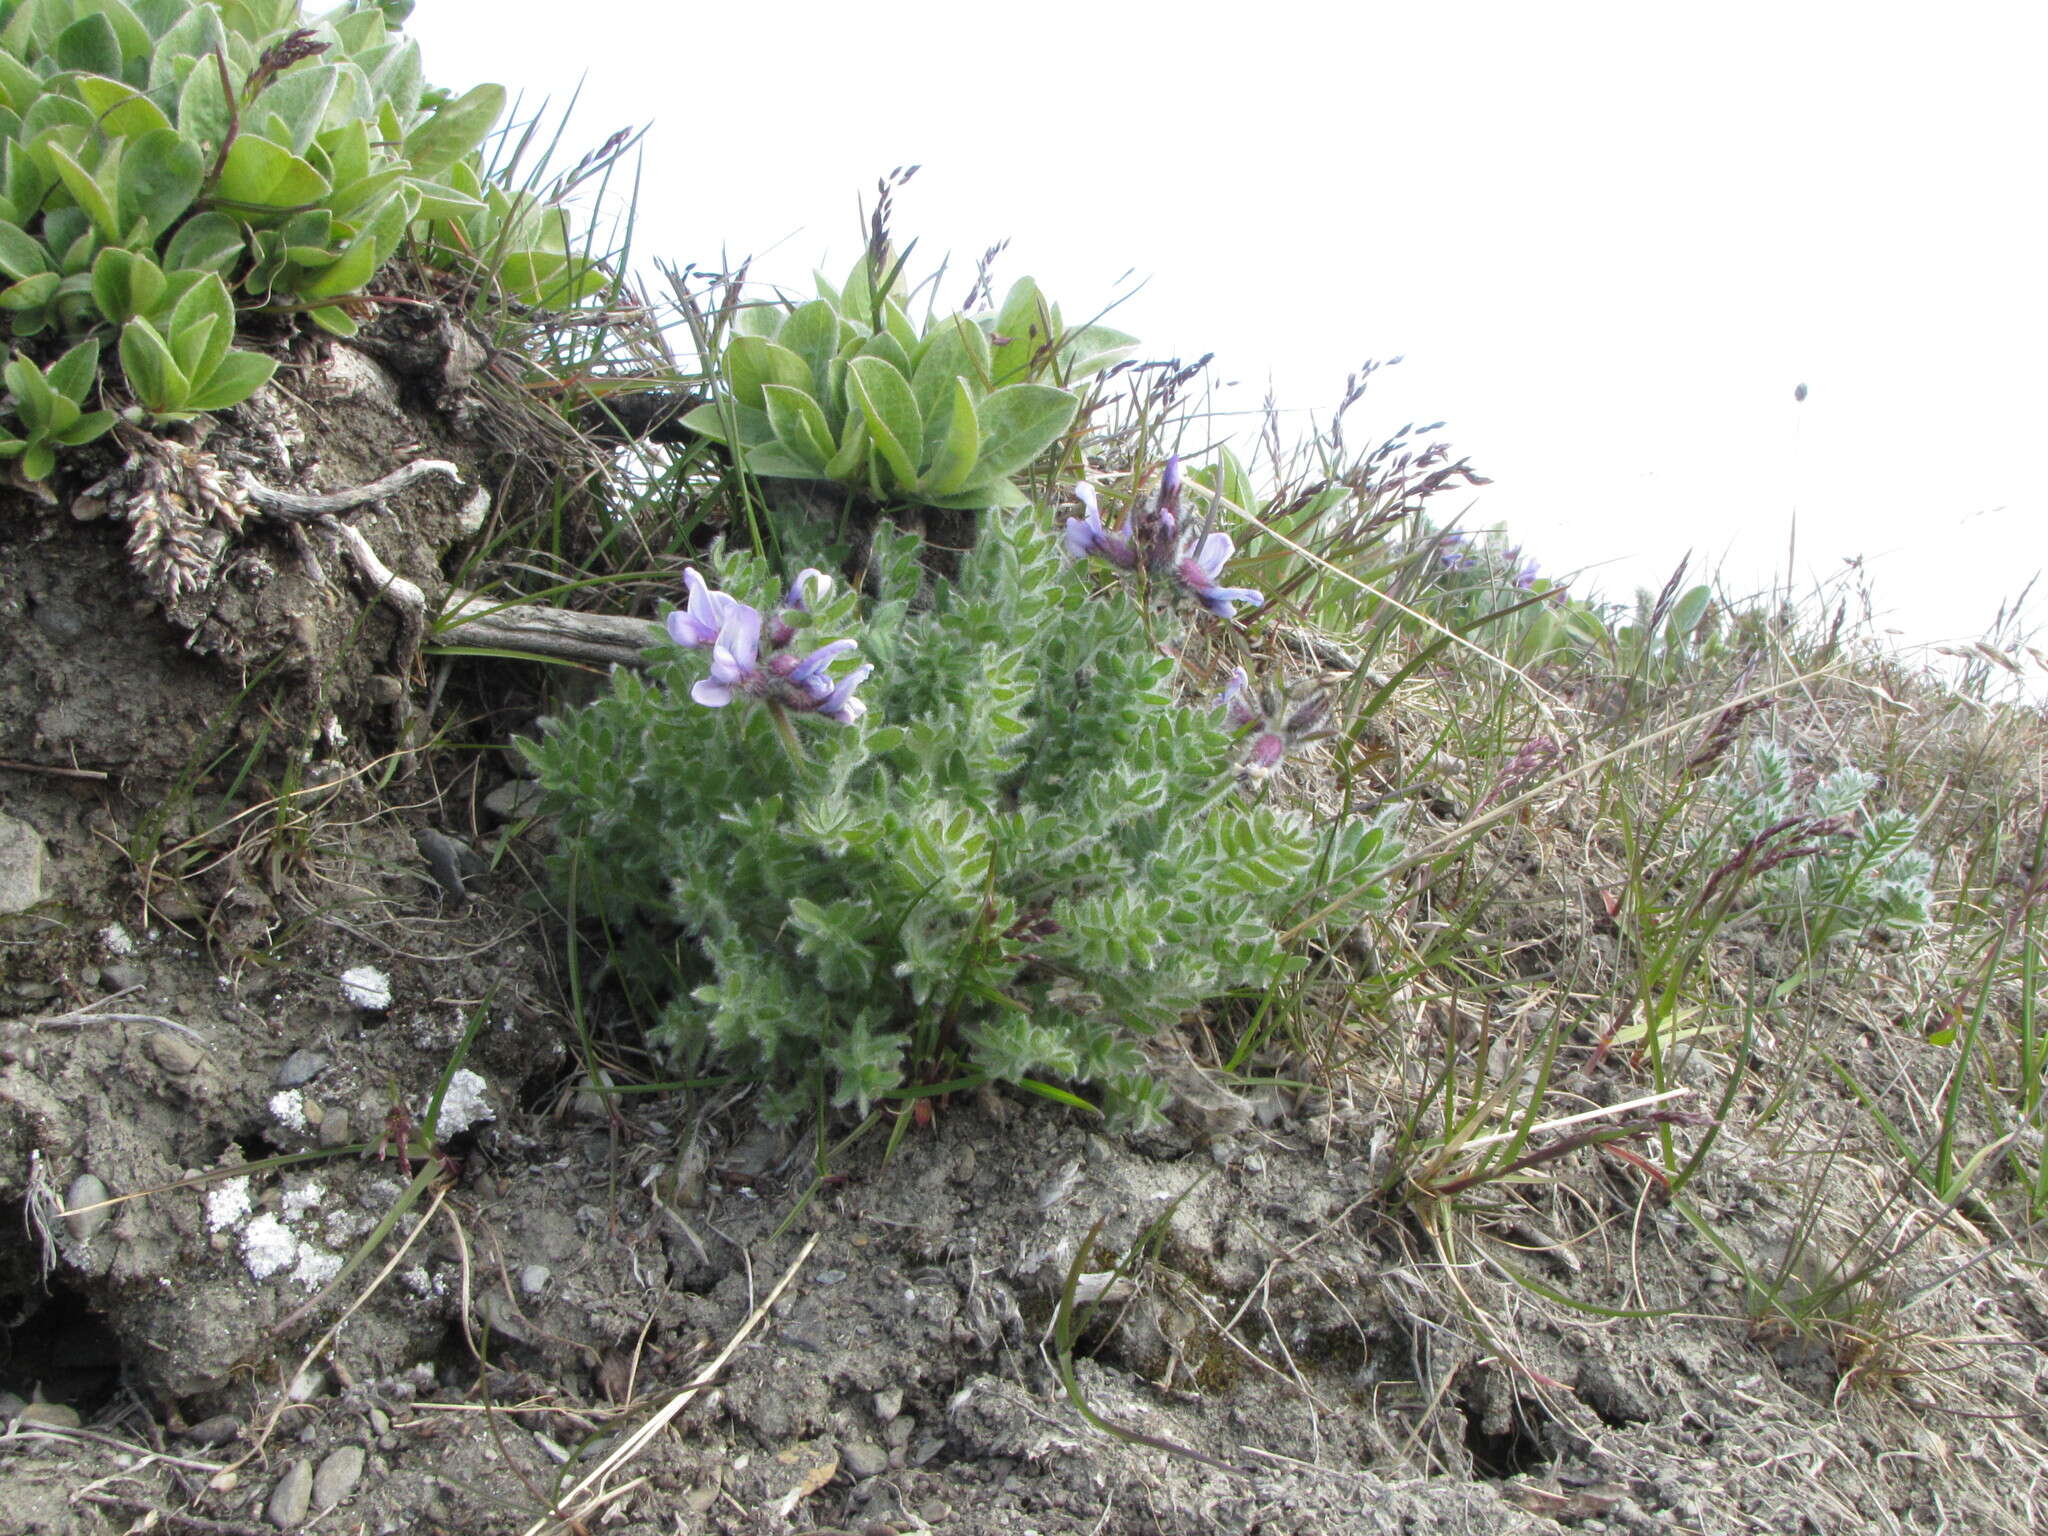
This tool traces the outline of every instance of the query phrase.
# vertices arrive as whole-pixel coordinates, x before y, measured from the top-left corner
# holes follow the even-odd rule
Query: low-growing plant
[[[1870,813],[1863,806],[1878,778],[1847,764],[1804,789],[1796,781],[1788,752],[1772,741],[1753,745],[1747,773],[1725,773],[1718,788],[1727,813],[1720,829],[1723,856],[1700,896],[1702,906],[1713,902],[1724,884],[1733,881],[1741,887],[1741,902],[1816,954],[1835,936],[1881,930],[1919,931],[1931,921],[1933,858],[1912,845],[1919,829],[1918,817],[1899,808]]]
[[[722,591],[690,573],[690,604],[667,620],[673,644],[529,749],[562,827],[553,870],[568,905],[608,928],[616,975],[662,1011],[653,1037],[685,1066],[712,1055],[771,1084],[766,1113],[785,1121],[819,1102],[857,1106],[995,1079],[1078,1104],[1054,1079],[1092,1088],[1121,1123],[1146,1123],[1165,1103],[1138,1042],[1225,993],[1270,987],[1301,965],[1279,936],[1288,914],[1329,890],[1356,893],[1334,920],[1353,922],[1386,899],[1380,880],[1400,851],[1390,820],[1319,826],[1252,794],[1265,726],[1244,705],[1177,702],[1174,660],[1154,641],[1180,616],[1257,596],[1214,586],[1230,540],[1220,533],[1170,544],[1158,503],[1115,535],[1095,516],[1070,520],[1070,552],[1099,555],[1098,537],[1184,553],[1181,563],[1111,562],[1148,587],[1151,604],[1119,585],[1095,593],[1045,530],[1024,519],[991,520],[951,581],[925,597],[917,538],[882,526],[871,549],[867,604],[808,570],[786,592],[756,554],[724,550],[710,560]],[[828,669],[857,646],[869,662],[835,679]]]
[[[1027,498],[1012,478],[1067,432],[1082,402],[1071,387],[1130,354],[1134,338],[1096,324],[1067,330],[1059,312],[1028,277],[1014,284],[999,311],[927,316],[921,327],[908,316],[901,287],[902,266],[880,246],[864,253],[841,288],[817,277],[818,297],[798,306],[755,304],[740,309],[716,363],[723,396],[686,417],[689,427],[734,449],[743,466],[755,475],[840,483],[882,501],[971,510],[1024,505]]]
[[[352,335],[359,326],[350,304],[410,236],[429,254],[487,256],[504,291],[533,303],[573,304],[605,281],[589,261],[570,256],[563,210],[484,186],[476,152],[504,109],[504,89],[486,84],[455,98],[425,85],[417,44],[394,30],[409,5],[355,1],[309,22],[294,0],[0,0],[0,304],[17,345],[47,334],[72,347],[46,376],[9,365],[7,403],[21,426],[0,443],[30,480],[48,476],[58,446],[77,446],[109,427],[111,413],[86,410],[103,336],[114,335],[135,419],[175,420],[241,403],[271,377],[274,361],[233,347],[237,304],[306,315],[332,333]]]

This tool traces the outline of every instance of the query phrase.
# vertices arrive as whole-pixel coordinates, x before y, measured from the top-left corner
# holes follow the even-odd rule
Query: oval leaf
[[[835,452],[835,445],[823,411],[806,391],[781,384],[764,385],[765,406],[778,445],[808,466],[811,474],[823,476]]]
[[[1079,398],[1063,390],[1037,384],[1015,384],[996,390],[980,403],[979,414],[983,434],[977,476],[989,479],[1009,476],[1029,465],[1067,430],[1079,407]]]
[[[920,494],[942,496],[955,494],[967,485],[977,466],[980,438],[980,428],[973,400],[965,381],[956,378],[950,407],[932,421],[927,437],[937,440],[928,444],[928,466],[918,484]]]
[[[865,356],[852,359],[848,365],[848,386],[865,419],[876,450],[905,490],[915,487],[918,480],[916,453],[923,439],[923,421],[907,380],[901,372],[880,357]]]

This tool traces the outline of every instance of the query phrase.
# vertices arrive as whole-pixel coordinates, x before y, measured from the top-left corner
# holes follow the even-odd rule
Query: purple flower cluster
[[[687,606],[667,615],[666,632],[679,646],[712,651],[710,675],[692,687],[693,700],[708,707],[721,707],[739,696],[749,696],[789,711],[815,713],[842,724],[853,724],[866,712],[866,705],[853,692],[874,669],[870,663],[861,665],[835,682],[825,671],[833,660],[856,649],[855,640],[834,641],[800,658],[785,650],[798,633],[787,617],[791,611],[807,611],[811,585],[829,591],[830,577],[807,567],[793,583],[772,623],[767,623],[760,611],[724,593],[711,590],[694,568],[684,570]]]
[[[1094,488],[1083,481],[1073,489],[1086,510],[1085,516],[1068,518],[1065,531],[1066,550],[1076,561],[1097,556],[1123,571],[1144,571],[1176,582],[1208,612],[1224,619],[1234,617],[1235,604],[1261,604],[1263,594],[1253,589],[1220,587],[1218,578],[1235,549],[1231,536],[1219,531],[1202,534],[1181,529],[1179,503],[1183,480],[1178,456],[1168,459],[1158,496],[1142,511],[1134,509],[1121,529],[1112,532],[1105,527]]]
[[[1251,732],[1241,768],[1248,777],[1263,778],[1274,772],[1292,749],[1331,734],[1319,728],[1331,701],[1327,691],[1319,689],[1299,704],[1266,691],[1254,699],[1244,667],[1234,667],[1216,703],[1230,729]]]

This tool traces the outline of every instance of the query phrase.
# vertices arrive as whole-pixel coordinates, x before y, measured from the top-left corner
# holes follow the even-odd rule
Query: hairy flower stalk
[[[1105,527],[1094,488],[1083,481],[1074,488],[1087,513],[1067,520],[1064,545],[1073,559],[1101,558],[1120,570],[1138,572],[1186,593],[1209,613],[1225,619],[1234,617],[1236,604],[1261,604],[1264,596],[1254,589],[1221,587],[1221,571],[1234,552],[1234,543],[1227,533],[1183,530],[1179,502],[1184,480],[1177,455],[1167,460],[1159,491],[1147,507],[1131,512],[1122,528],[1112,532]]]
[[[669,613],[665,628],[680,647],[711,650],[710,675],[692,686],[692,699],[707,707],[721,707],[744,695],[766,704],[787,739],[786,713],[815,713],[841,724],[854,724],[867,709],[853,691],[874,671],[871,663],[860,666],[835,681],[826,670],[833,661],[857,648],[853,639],[836,640],[800,658],[785,649],[798,633],[787,615],[808,609],[808,588],[815,582],[821,592],[829,589],[829,579],[815,569],[805,569],[793,585],[771,625],[758,610],[724,593],[711,590],[694,569],[685,570],[686,608]]]

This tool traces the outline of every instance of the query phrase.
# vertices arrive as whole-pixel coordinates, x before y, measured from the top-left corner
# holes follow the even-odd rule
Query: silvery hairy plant
[[[715,1065],[764,1078],[768,1116],[784,1121],[829,1102],[864,1112],[877,1102],[995,1080],[1071,1103],[1086,1095],[1126,1126],[1150,1123],[1166,1103],[1140,1042],[1221,997],[1272,988],[1304,963],[1282,940],[1287,923],[1336,902],[1330,922],[1354,922],[1387,899],[1382,879],[1400,851],[1389,820],[1324,824],[1261,799],[1244,750],[1258,723],[1240,701],[1181,703],[1167,635],[1257,596],[1215,585],[1228,544],[1182,545],[1148,597],[1119,582],[1099,589],[1062,541],[1029,519],[989,518],[952,582],[926,584],[914,536],[878,529],[860,596],[807,569],[785,586],[755,554],[720,550],[696,573],[645,676],[619,671],[608,697],[558,722],[529,752],[562,828],[552,874],[573,915],[602,923],[619,980],[659,1018],[652,1035],[679,1066]]]

